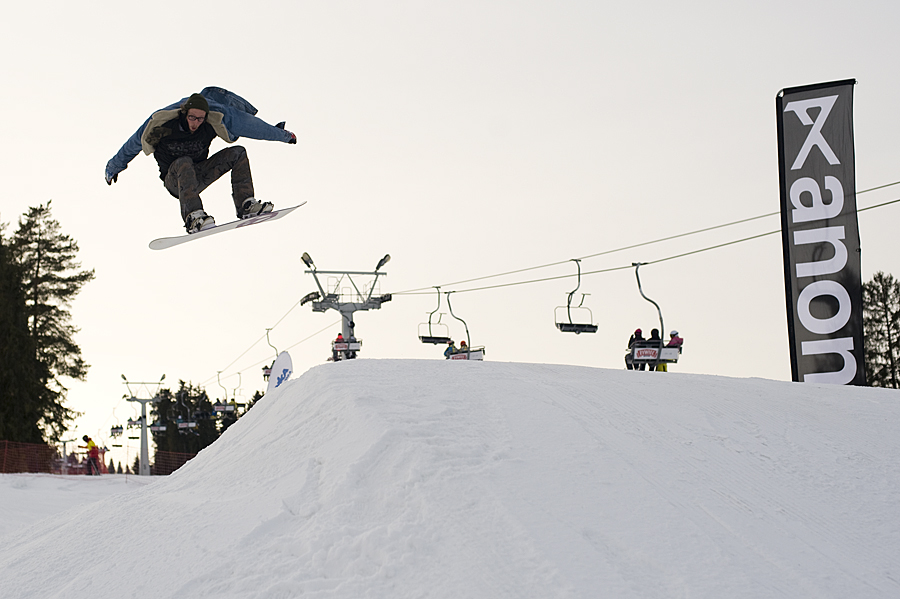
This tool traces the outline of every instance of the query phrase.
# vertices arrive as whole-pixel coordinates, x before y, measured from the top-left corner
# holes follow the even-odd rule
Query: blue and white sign
[[[287,351],[280,353],[273,364],[269,378],[266,393],[267,394],[275,389],[279,388],[289,379],[293,372],[292,365],[292,361]]]

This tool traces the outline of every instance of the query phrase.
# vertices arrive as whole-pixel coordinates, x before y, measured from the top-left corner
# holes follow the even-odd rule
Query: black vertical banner
[[[782,232],[787,312],[793,381],[865,385],[860,248],[856,204],[853,120],[853,91],[855,79],[783,89],[776,98],[781,199]]]

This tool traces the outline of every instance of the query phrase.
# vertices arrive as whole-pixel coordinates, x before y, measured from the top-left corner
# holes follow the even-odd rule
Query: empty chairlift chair
[[[598,330],[598,326],[592,323],[592,313],[589,308],[583,306],[584,297],[589,294],[582,293],[581,302],[576,306],[572,305],[573,297],[580,287],[581,280],[580,259],[572,259],[576,264],[578,271],[578,282],[576,288],[569,293],[566,306],[558,306],[555,310],[555,323],[557,328],[562,332],[571,332],[576,334],[587,333],[596,333]],[[563,309],[565,312],[565,316],[560,316]],[[573,318],[574,311],[576,318]]]
[[[429,313],[428,323],[420,323],[418,330],[420,340],[422,343],[438,345],[446,345],[450,343],[449,328],[446,324],[441,323],[442,314],[437,312],[440,310],[441,298],[440,287],[436,287],[438,299],[438,304],[435,310]],[[433,317],[435,313],[438,313],[438,319],[434,322]]]

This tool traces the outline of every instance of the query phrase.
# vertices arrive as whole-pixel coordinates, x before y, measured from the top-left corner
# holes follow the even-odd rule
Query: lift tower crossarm
[[[314,264],[309,254],[304,253],[301,259],[309,269],[303,272],[313,275],[319,292],[317,299],[315,291],[305,297],[312,301],[312,311],[317,312],[323,312],[332,309],[340,313],[342,318],[342,336],[348,340],[355,339],[353,315],[354,311],[365,311],[379,309],[383,303],[391,301],[391,294],[373,297],[378,278],[387,274],[380,270],[390,259],[388,253],[381,259],[373,271],[339,271],[319,270]],[[336,275],[340,277],[332,293],[327,293],[318,276],[319,274],[330,275]],[[342,294],[340,288],[341,282],[346,275],[356,295],[351,298],[358,301],[342,301]],[[375,276],[366,294],[360,291],[352,276]]]

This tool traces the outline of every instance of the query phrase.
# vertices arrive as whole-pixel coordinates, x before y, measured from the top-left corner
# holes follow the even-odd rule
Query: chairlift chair
[[[663,341],[657,341],[644,340],[635,343],[631,349],[632,364],[650,364],[677,363],[680,355],[680,348],[676,347],[667,347],[662,345]]]
[[[485,353],[484,347],[476,347],[463,350],[449,356],[449,360],[470,360],[483,361]]]
[[[664,339],[657,340],[646,340],[635,343],[631,350],[632,364],[649,364],[656,365],[660,364],[677,363],[681,352],[681,347],[664,347]],[[635,267],[635,275],[640,295],[658,310],[660,336],[664,335],[665,327],[662,312],[658,303],[646,295],[643,291],[639,274],[639,267],[645,263],[636,262],[631,265]]]
[[[438,320],[433,322],[433,316],[440,308],[441,298],[440,287],[436,285],[438,300],[438,304],[435,310],[429,313],[429,318],[427,323],[420,323],[418,329],[420,341],[427,344],[442,345],[446,345],[450,343],[449,328],[446,324],[440,322],[443,314],[438,313]],[[427,333],[423,332],[423,327],[427,327]],[[444,333],[443,335],[438,333]]]
[[[276,347],[272,344],[269,338],[269,333],[271,330],[271,328],[266,328],[266,338],[269,345],[275,352],[275,357],[270,365],[262,367],[264,381],[267,383],[271,374],[272,366],[274,366],[274,363],[278,356],[278,351]]]
[[[361,349],[362,340],[352,339],[354,340],[332,341],[333,358],[337,361],[348,359],[352,359],[356,357],[356,352],[360,351]]]
[[[472,346],[469,332],[467,324],[464,320],[454,314],[450,300],[450,294],[454,292],[447,292],[447,301],[451,316],[463,323],[465,327],[467,350],[459,350],[449,356],[449,360],[475,360],[480,361],[484,360],[485,350],[484,346]]]
[[[235,412],[237,403],[231,402],[222,402],[217,400],[213,405],[214,412],[217,414],[222,414],[231,412]]]
[[[578,270],[578,280],[576,288],[568,294],[566,306],[558,306],[555,310],[555,323],[557,328],[562,332],[572,332],[576,334],[587,333],[596,333],[598,330],[598,325],[592,324],[593,319],[591,310],[583,305],[584,299],[588,294],[582,292],[582,299],[576,307],[572,305],[573,297],[580,287],[581,280],[580,259],[571,259],[576,263]],[[579,315],[586,316],[587,322],[575,322],[572,315],[573,310]],[[560,310],[565,310],[566,318],[560,318]]]
[[[176,422],[179,433],[191,433],[197,426],[197,422],[192,420],[184,420],[183,416],[178,416]]]

